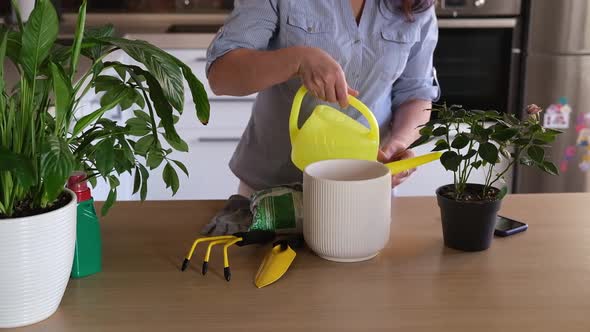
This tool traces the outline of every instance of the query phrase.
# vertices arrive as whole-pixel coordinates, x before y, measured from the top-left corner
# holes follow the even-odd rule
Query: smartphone
[[[528,227],[528,225],[524,223],[508,218],[502,216],[498,216],[495,228],[494,234],[497,236],[504,237],[512,235],[521,232],[525,231]]]

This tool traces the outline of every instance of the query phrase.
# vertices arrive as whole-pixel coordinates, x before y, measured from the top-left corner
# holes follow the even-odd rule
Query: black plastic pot
[[[438,203],[441,213],[442,226],[444,242],[445,246],[455,249],[466,251],[480,251],[488,249],[490,247],[493,236],[497,215],[501,205],[502,200],[490,201],[459,201],[442,196],[441,193],[454,186],[453,184],[440,187],[436,191]],[[477,190],[483,190],[483,185],[475,184],[467,184],[467,187]]]

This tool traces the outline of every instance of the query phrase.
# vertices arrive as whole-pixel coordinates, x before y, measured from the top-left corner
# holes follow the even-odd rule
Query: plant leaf
[[[462,134],[459,134],[454,138],[452,142],[451,147],[457,149],[462,149],[468,145],[469,143],[469,139],[466,135]]]
[[[528,157],[524,156],[522,157],[521,157],[519,161],[521,165],[530,166],[534,165],[534,161]]]
[[[550,174],[555,175],[559,175],[559,171],[557,167],[552,162],[548,161],[544,161],[542,165],[543,165],[543,170]]]
[[[477,154],[477,150],[473,149],[472,149],[464,156],[463,157],[464,160],[467,160],[471,158]]]
[[[104,176],[105,176],[113,171],[115,160],[115,155],[113,147],[114,143],[114,138],[109,138],[101,141],[96,147],[96,166],[99,172]]]
[[[411,144],[408,148],[409,149],[411,149],[419,146],[429,141],[430,140],[430,136],[422,136],[419,138]]]
[[[189,173],[187,167],[181,162],[176,160],[172,160],[172,162],[176,164],[188,177],[189,175]]]
[[[148,183],[149,173],[147,169],[141,164],[139,164],[139,168],[141,173],[142,183],[140,193],[140,197],[141,201],[145,201],[145,200],[147,196]]]
[[[148,152],[146,163],[146,165],[152,170],[156,168],[162,163],[164,156],[160,150],[153,150],[153,149]]]
[[[55,98],[56,118],[55,132],[58,134],[67,130],[66,125],[66,118],[69,111],[73,94],[73,89],[71,85],[71,81],[67,79],[63,70],[60,66],[50,61],[50,67],[52,75],[54,98]]]
[[[165,100],[181,113],[183,111],[184,103],[184,88],[182,71],[178,65],[179,61],[175,58],[162,50],[144,41],[134,40],[112,37],[99,37],[98,40],[108,43],[120,48],[135,60],[143,64],[161,88]],[[150,91],[152,88],[151,84],[150,84]]]
[[[79,119],[76,123],[73,130],[72,135],[74,137],[78,135],[82,130],[92,123],[96,121],[107,111],[115,107],[124,96],[124,89],[120,95],[113,99],[111,103]]]
[[[435,144],[435,148],[431,151],[437,151],[448,150],[449,148],[449,146],[445,139],[439,139]]]
[[[435,136],[442,136],[447,134],[448,132],[447,128],[443,126],[440,126],[433,130],[432,134]]]
[[[67,143],[60,137],[50,136],[45,138],[45,142],[42,146],[40,170],[48,201],[53,202],[62,191],[67,180],[74,168],[74,157]]]
[[[196,77],[188,66],[180,62],[181,64],[182,71],[190,89],[194,104],[196,105],[196,110],[198,118],[202,124],[207,125],[209,121],[210,117],[210,104],[205,90],[203,85]]]
[[[109,192],[107,199],[104,203],[101,209],[101,214],[102,216],[106,216],[108,212],[114,203],[117,197],[117,190],[118,189],[114,188],[109,191]]]
[[[491,134],[491,138],[495,140],[500,143],[500,142],[504,142],[512,138],[516,135],[518,134],[519,130],[516,128],[506,128],[504,129],[498,130]]]
[[[445,169],[450,170],[454,172],[456,172],[462,160],[461,156],[459,156],[456,152],[452,151],[447,151],[442,154],[440,159],[441,163],[445,168]]]
[[[31,159],[21,155],[19,155],[0,146],[0,171],[5,171],[12,172],[16,177],[19,181],[23,188],[27,189],[34,184],[35,180],[35,173],[33,167],[32,161]]]
[[[164,135],[164,137],[171,147],[178,151],[184,152],[188,152],[189,150],[188,144],[183,140],[179,137],[177,141],[171,140],[169,139],[167,135]]]
[[[93,45],[93,46],[82,49],[81,53],[90,58],[95,60],[101,57],[102,54],[106,48],[105,43],[98,41],[103,37],[111,37],[114,33],[114,26],[111,24],[100,27],[85,29],[85,44]]]
[[[117,78],[113,76],[107,75],[101,75],[97,77],[96,78],[94,83],[95,85],[95,90],[96,92],[107,91],[115,89],[125,85],[124,82]]]
[[[140,172],[139,167],[136,166],[135,169],[134,182],[133,189],[133,193],[131,194],[135,194],[139,191],[141,184],[141,176]]]
[[[527,149],[527,153],[532,160],[537,163],[542,164],[544,159],[545,151],[541,148],[537,146],[532,146]]]
[[[82,42],[84,37],[84,33],[86,18],[86,10],[87,4],[86,0],[83,0],[78,13],[76,30],[72,48],[71,62],[70,67],[70,78],[73,80],[76,72],[79,60]]]
[[[21,32],[13,31],[8,31],[7,49],[6,53],[9,58],[15,63],[19,63],[20,54],[22,46],[22,36]]]
[[[476,169],[479,169],[480,166],[481,168],[482,162],[481,160],[477,160],[479,161],[472,162],[471,165],[473,167]]]
[[[431,136],[433,133],[433,128],[430,126],[424,126],[419,130],[419,134],[425,136]]]
[[[179,179],[177,174],[173,167],[168,162],[164,168],[162,176],[164,181],[166,184],[166,188],[171,187],[174,196],[176,194],[179,188]]]
[[[494,164],[497,162],[498,158],[498,151],[497,147],[493,144],[488,142],[484,142],[486,143],[481,144],[479,148],[479,154],[483,160],[489,163]]]
[[[147,152],[154,142],[154,138],[151,134],[147,136],[143,137],[137,141],[134,148],[137,154],[145,156]]]
[[[36,76],[41,63],[46,59],[58,35],[58,18],[54,8],[49,0],[37,0],[35,7],[31,14],[22,34],[22,47],[20,53],[20,63],[26,76],[29,80],[33,80]]]

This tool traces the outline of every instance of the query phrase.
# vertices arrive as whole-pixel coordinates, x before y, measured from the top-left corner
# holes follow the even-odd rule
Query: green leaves
[[[535,162],[541,164],[543,163],[544,155],[545,153],[543,149],[537,146],[532,146],[528,148],[527,152],[530,158]]]
[[[0,171],[7,171],[15,174],[16,178],[25,189],[33,185],[36,180],[35,178],[35,174],[31,160],[21,155],[15,153],[4,148],[0,146]]]
[[[114,143],[114,138],[109,138],[103,140],[96,145],[96,155],[95,153],[96,161],[96,166],[99,172],[104,176],[109,174],[112,170],[114,166],[115,162],[115,154],[113,149]]]
[[[29,80],[35,79],[40,65],[48,56],[53,44],[57,38],[58,30],[58,18],[55,10],[49,0],[37,0],[36,6],[32,12],[22,34],[22,47],[20,51],[20,62],[26,76]]]
[[[142,96],[135,89],[119,79],[115,77],[106,75],[101,75],[96,78],[95,87],[95,91],[99,92],[106,91],[106,92],[101,98],[100,102],[102,107],[109,105],[113,108],[118,105],[124,110],[129,109],[134,103],[141,107],[145,107],[145,102]],[[112,103],[117,100],[119,102]]]
[[[84,37],[84,33],[86,17],[86,7],[87,5],[86,0],[83,0],[81,5],[79,9],[78,17],[76,30],[73,44],[70,67],[70,77],[73,81],[79,60],[81,49],[82,41]]]
[[[541,168],[546,172],[552,175],[559,175],[559,171],[557,167],[551,162],[547,161],[543,161],[542,166]]]
[[[67,180],[74,168],[75,161],[72,153],[67,144],[63,138],[54,136],[50,136],[46,138],[41,150],[41,157],[40,170],[48,202],[53,202],[62,191]]]
[[[451,145],[452,148],[458,149],[462,149],[468,145],[470,141],[466,134],[461,133],[455,137]]]
[[[178,176],[176,172],[170,164],[168,162],[164,168],[162,176],[164,181],[166,184],[166,188],[171,188],[173,193],[173,195],[175,195],[179,188],[179,180]]]
[[[103,216],[107,215],[108,212],[114,203],[116,199],[117,195],[117,190],[116,188],[110,190],[106,200],[103,205],[101,209],[101,215]]]
[[[73,95],[73,89],[70,80],[66,78],[63,68],[56,64],[51,62],[50,67],[52,76],[54,97],[55,98],[56,118],[55,134],[60,134],[66,131],[66,121],[70,108]]]
[[[495,140],[500,143],[504,142],[512,138],[519,133],[517,128],[504,128],[506,129],[502,129],[498,130],[491,134],[491,138]]]
[[[109,46],[105,46],[103,42],[97,42],[100,38],[109,37],[113,36],[114,32],[114,26],[111,24],[99,27],[90,28],[86,29],[84,34],[85,38],[84,43],[88,42],[91,46],[83,49],[81,51],[82,54],[92,59],[96,59],[100,58],[104,51]]]
[[[160,90],[164,99],[168,101],[177,111],[182,112],[184,107],[184,93],[183,74],[175,58],[156,47],[144,41],[130,40],[113,37],[102,37],[97,39],[120,48],[137,61],[145,65],[148,71],[158,84]],[[150,84],[150,89],[156,84]]]
[[[494,144],[487,142],[480,145],[479,150],[478,149],[479,154],[483,160],[491,164],[495,164],[497,162],[498,158],[498,150],[497,148]]]
[[[432,134],[435,136],[442,136],[447,134],[448,132],[447,128],[443,126],[440,126],[433,130]]]
[[[456,172],[462,160],[462,157],[455,152],[453,151],[447,151],[442,154],[440,160],[442,164],[446,170],[450,170],[454,172]]]
[[[189,86],[193,100],[196,106],[197,117],[204,125],[208,124],[210,116],[210,105],[203,84],[195,77],[190,68],[186,65],[180,62],[183,73],[186,80]]]
[[[439,151],[448,150],[449,148],[449,146],[445,139],[439,139],[435,144],[435,149],[434,147],[433,151]]]

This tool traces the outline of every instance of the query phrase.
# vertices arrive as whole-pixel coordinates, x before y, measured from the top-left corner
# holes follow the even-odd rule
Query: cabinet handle
[[[207,58],[205,57],[197,57],[195,60],[198,62],[207,62]]]
[[[239,142],[241,138],[239,137],[200,137],[197,141],[204,143],[214,143],[233,142]]]

